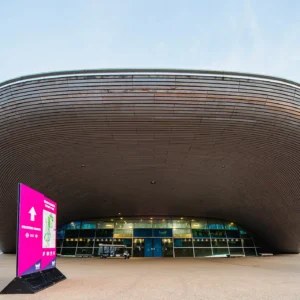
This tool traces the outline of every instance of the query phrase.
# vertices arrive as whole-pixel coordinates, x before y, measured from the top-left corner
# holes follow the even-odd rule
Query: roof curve
[[[12,251],[15,245],[17,182],[23,182],[58,202],[60,224],[79,219],[114,216],[120,212],[127,216],[144,215],[198,216],[226,219],[239,223],[263,238],[278,251],[289,252],[299,252],[300,248],[300,104],[300,84],[286,79],[252,74],[216,71],[149,69],[122,69],[118,70],[91,70],[56,72],[25,76],[0,83],[0,249],[5,252]]]

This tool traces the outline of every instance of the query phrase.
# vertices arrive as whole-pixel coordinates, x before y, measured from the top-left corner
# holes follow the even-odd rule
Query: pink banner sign
[[[57,207],[56,203],[46,197],[42,194],[23,184],[19,184],[18,221],[18,238],[17,261],[17,277],[56,267],[56,223]]]

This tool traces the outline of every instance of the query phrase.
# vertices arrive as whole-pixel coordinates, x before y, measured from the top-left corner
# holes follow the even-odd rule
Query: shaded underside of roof
[[[59,224],[74,220],[119,215],[137,216],[141,215],[198,216],[220,218],[239,223],[259,235],[279,251],[298,252],[300,235],[300,135],[300,90],[299,85],[279,80],[230,74],[161,72],[123,72],[108,73],[61,74],[14,80],[1,85],[0,92],[0,250],[9,251],[15,248],[17,183],[21,182],[38,190],[58,203],[59,215]]]

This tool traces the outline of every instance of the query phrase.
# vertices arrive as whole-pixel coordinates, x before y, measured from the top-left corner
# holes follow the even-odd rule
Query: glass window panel
[[[165,257],[173,257],[173,242],[171,238],[165,238],[167,239],[162,239],[162,256]]]
[[[134,237],[152,237],[152,229],[134,229],[133,232]]]
[[[120,229],[132,229],[133,227],[133,223],[125,221],[119,221],[115,223],[115,228]]]
[[[78,240],[78,247],[93,247],[94,243],[94,239],[90,239],[80,238]]]
[[[227,243],[227,239],[212,239],[212,247],[228,247]]]
[[[79,230],[66,230],[65,234],[65,238],[77,238],[79,234]]]
[[[134,222],[134,228],[152,228],[152,222],[148,221],[145,221],[142,220]]]
[[[244,230],[240,230],[240,236],[243,238],[251,238],[251,235],[247,232]]]
[[[62,248],[61,255],[75,255],[76,249],[77,248]]]
[[[176,248],[174,249],[175,255],[175,257],[193,257],[193,249],[191,248]]]
[[[213,256],[215,256],[226,257],[229,253],[229,249],[227,248],[213,248]]]
[[[192,247],[192,239],[176,239],[175,237],[174,242],[174,247]]]
[[[153,228],[172,228],[172,221],[160,221],[154,220],[152,224],[153,224]]]
[[[108,222],[102,221],[98,221],[97,224],[97,228],[100,229],[110,229],[114,228],[114,222]]]
[[[218,220],[208,220],[207,222],[209,230],[210,229],[224,229],[224,225],[222,221]]]
[[[93,256],[98,256],[99,247],[95,247],[96,248],[92,248],[93,250]],[[96,242],[95,241],[95,246],[96,246]]]
[[[226,233],[228,238],[240,238],[240,234],[239,230],[227,230]]]
[[[132,237],[132,231],[134,230],[130,229],[115,229],[114,232],[114,238]]]
[[[195,257],[208,257],[212,256],[212,252],[211,248],[196,248],[194,249],[195,253]]]
[[[225,230],[210,230],[211,237],[214,238],[226,238],[226,234]]]
[[[192,231],[193,237],[208,238],[210,238],[210,235],[209,230],[201,229],[192,229]]]
[[[186,238],[191,238],[191,230],[189,229],[173,229],[173,236],[176,237],[181,238],[179,237]]]
[[[96,229],[97,225],[96,221],[83,221],[81,224],[81,229]]]
[[[113,237],[113,229],[97,229],[96,232],[96,237]]]
[[[63,239],[57,239],[56,242],[56,247],[62,247],[63,241]]]
[[[256,256],[256,253],[255,248],[244,248],[245,255],[248,256]]]
[[[95,237],[95,230],[91,229],[83,229],[85,230],[81,230],[79,233],[79,237]]]
[[[225,225],[226,230],[238,230],[238,228],[237,224],[236,224],[232,222],[226,222]]]
[[[77,255],[92,255],[93,251],[93,248],[77,248],[76,256]]]
[[[70,222],[72,223],[67,224],[67,229],[69,230],[73,230],[80,229],[81,222]]]
[[[59,229],[58,227],[57,234],[57,239],[63,239],[65,235],[65,229],[64,229],[60,227]]]
[[[229,248],[230,247],[242,247],[242,244],[241,239],[228,239]]]
[[[173,220],[173,228],[190,228],[190,221],[188,220]]]
[[[172,229],[153,229],[153,236],[156,237],[172,237]]]
[[[243,242],[243,246],[246,247],[254,247],[254,244],[252,239],[244,239],[242,240]]]
[[[205,220],[201,220],[197,221],[197,220],[195,221],[191,221],[191,228],[194,229],[205,229],[209,228],[207,226],[207,221]]]
[[[199,238],[201,239],[197,238],[199,239],[194,239],[194,247],[211,247],[211,243],[210,239],[206,239],[202,238],[203,239]]]
[[[244,255],[243,248],[230,248],[230,254],[235,254]]]
[[[74,238],[68,239],[68,238],[64,240],[63,243],[63,247],[76,247],[77,245],[78,239],[72,239]]]
[[[133,248],[133,256],[138,257],[144,257],[144,239],[134,239]]]
[[[128,247],[132,247],[132,239],[128,239],[124,238],[126,239],[114,239],[114,245],[126,245]]]

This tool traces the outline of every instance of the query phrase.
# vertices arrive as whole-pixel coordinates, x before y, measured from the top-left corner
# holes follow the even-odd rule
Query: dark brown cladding
[[[0,247],[2,251],[12,251],[15,245],[17,182],[23,182],[58,202],[60,224],[75,220],[118,215],[119,211],[128,216],[148,215],[191,216],[215,217],[239,223],[263,238],[277,250],[287,252],[300,252],[300,122],[300,87],[297,83],[272,77],[235,73],[201,71],[155,70],[93,70],[89,71],[60,72],[24,77],[0,84]]]

